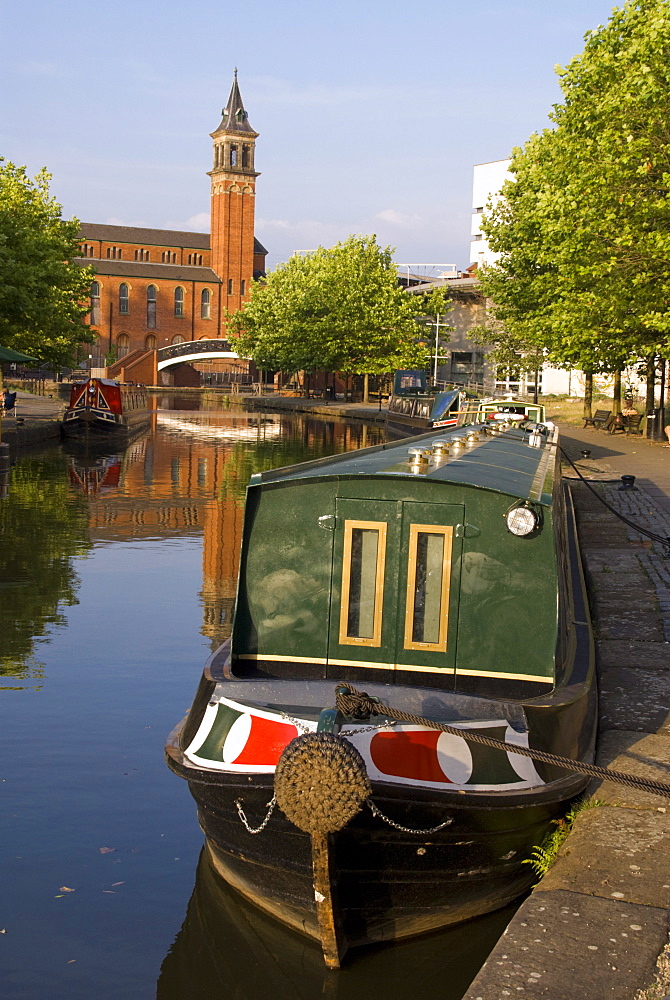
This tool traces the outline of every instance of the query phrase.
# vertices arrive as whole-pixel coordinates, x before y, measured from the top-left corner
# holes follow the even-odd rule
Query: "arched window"
[[[245,296],[246,284],[245,280],[241,280],[240,285],[240,292],[241,296]]]
[[[173,345],[180,344],[185,342],[185,340],[184,336],[178,334],[173,337],[171,342]]]
[[[120,333],[117,338],[117,352],[119,359],[125,356],[129,353],[130,347],[130,339],[127,333]]]
[[[100,324],[100,305],[101,287],[99,282],[93,281],[91,285],[91,298],[90,321],[91,325],[96,325]]]
[[[174,317],[184,317],[184,289],[181,287],[176,287],[174,291]]]
[[[149,285],[147,289],[147,328],[152,329],[156,329],[157,309],[157,290],[155,285]]]
[[[157,338],[154,334],[150,334],[145,337],[145,350],[153,350],[157,349]]]
[[[234,168],[237,164],[237,145],[231,145],[230,150],[230,166]]]
[[[129,286],[125,283],[121,283],[119,287],[119,313],[123,315],[129,314]]]
[[[229,277],[227,285],[228,289],[228,294],[231,295],[233,294],[233,279]]]
[[[210,313],[211,295],[209,289],[204,288],[201,293],[201,319],[210,319]]]

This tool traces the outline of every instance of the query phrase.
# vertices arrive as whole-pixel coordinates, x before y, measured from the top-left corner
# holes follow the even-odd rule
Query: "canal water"
[[[459,1000],[511,915],[510,909],[456,929],[397,946],[368,950],[340,973],[326,972],[318,948],[275,924],[216,881],[200,858],[203,840],[186,784],[169,772],[162,757],[165,738],[189,707],[205,658],[229,633],[235,588],[245,486],[253,472],[381,441],[382,428],[309,417],[201,409],[196,401],[159,399],[151,430],[121,453],[86,456],[56,445],[20,457],[12,469],[8,495],[0,501],[0,990],[3,1000],[187,1000],[332,997],[341,1000],[368,1000],[373,991],[390,1000]]]

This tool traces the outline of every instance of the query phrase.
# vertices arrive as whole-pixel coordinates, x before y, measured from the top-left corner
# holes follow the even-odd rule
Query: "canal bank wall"
[[[278,411],[314,414],[323,416],[363,420],[367,422],[386,423],[387,406],[377,403],[345,403],[340,401],[328,403],[326,400],[301,397],[236,395],[227,396],[231,405],[240,405],[244,410],[261,411]],[[184,390],[170,390],[180,393]]]
[[[605,781],[593,781],[588,790],[585,803],[549,871],[523,903],[469,989],[463,1000],[494,1000],[517,996],[563,1000],[574,995],[625,1000],[660,1000],[670,993],[670,800]],[[664,548],[615,518],[581,481],[575,480],[572,486],[595,631],[599,682],[600,726],[596,763],[639,776],[670,784],[670,563]],[[665,497],[651,495],[670,477],[670,453],[639,440],[612,440],[600,432],[585,437],[571,427],[564,430],[572,436],[571,458],[578,458],[580,446],[590,445],[601,457],[576,462],[597,493],[628,519],[665,537],[670,536],[670,516]],[[646,488],[622,491],[618,471],[636,475]]]
[[[57,391],[52,395],[35,395],[22,390],[17,390],[17,397],[14,415],[3,415],[0,419],[0,442],[9,446],[10,455],[14,455],[21,450],[60,438],[60,422],[66,403],[58,398]]]

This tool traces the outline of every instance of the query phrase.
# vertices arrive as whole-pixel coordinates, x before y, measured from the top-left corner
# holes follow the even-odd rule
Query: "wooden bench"
[[[595,414],[590,418],[584,418],[584,423],[583,427],[592,426],[595,428],[600,427],[607,429],[607,426],[611,418],[611,410],[596,410]]]
[[[613,434],[619,431],[628,434],[642,434],[642,430],[640,426],[643,414],[638,413],[628,415],[620,414],[611,420],[608,429],[609,433]]]

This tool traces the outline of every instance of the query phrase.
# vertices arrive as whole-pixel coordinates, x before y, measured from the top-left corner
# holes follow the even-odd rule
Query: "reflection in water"
[[[71,455],[68,465],[70,483],[73,487],[87,495],[108,492],[118,487],[121,469],[121,457],[117,455],[105,455],[101,457],[92,459],[83,456]]]
[[[39,687],[43,677],[43,665],[34,658],[35,647],[65,621],[59,609],[76,604],[78,579],[72,567],[72,559],[90,548],[84,497],[73,501],[68,485],[67,473],[60,455],[51,453],[21,458],[12,470],[7,496],[0,501],[0,637],[0,675],[2,688]]]
[[[245,489],[253,473],[384,441],[384,428],[288,414],[270,415],[237,411],[157,410],[154,432],[135,441],[124,454],[117,488],[88,488],[91,532],[96,541],[113,541],[203,534],[202,630],[215,649],[230,633],[237,579]],[[113,456],[99,457],[93,472],[78,468],[79,487],[84,489],[92,476],[101,476],[104,461],[113,463]]]
[[[238,1000],[256,1000],[265,996],[278,1000],[312,1000],[322,996],[340,1000],[369,1000],[370,996],[410,997],[414,1000],[459,1000],[516,909],[515,905],[463,925],[405,943],[357,951],[354,963],[337,972],[326,969],[320,947],[287,929],[239,896],[216,875],[203,849],[198,866],[195,886],[181,930],[162,964],[155,1000],[208,1000],[220,996],[233,996]]]

